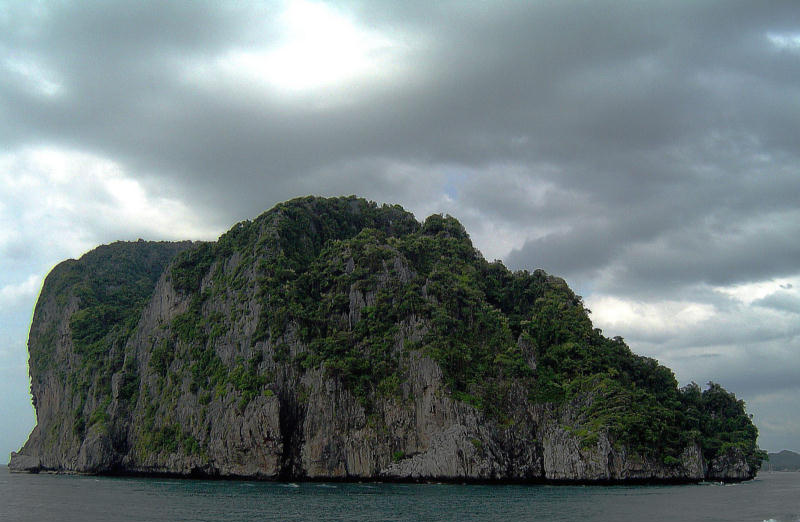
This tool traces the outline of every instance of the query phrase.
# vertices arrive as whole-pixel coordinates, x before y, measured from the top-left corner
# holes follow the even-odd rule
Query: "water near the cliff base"
[[[456,521],[485,520],[528,521],[765,521],[800,522],[800,473],[764,473],[753,481],[735,485],[573,487],[569,486],[467,486],[454,485],[281,483],[124,478],[14,474],[0,467],[0,521],[81,521],[285,521],[325,520]]]

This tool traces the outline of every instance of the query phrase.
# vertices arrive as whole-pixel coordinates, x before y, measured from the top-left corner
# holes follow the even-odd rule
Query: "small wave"
[[[298,484],[294,483],[286,483],[288,484],[283,484],[280,486],[284,487],[299,488],[300,486]]]
[[[334,489],[338,487],[336,485],[328,484],[318,484],[317,487],[324,488]]]

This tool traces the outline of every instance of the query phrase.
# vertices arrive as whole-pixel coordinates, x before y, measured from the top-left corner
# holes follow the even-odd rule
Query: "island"
[[[742,402],[716,383],[679,387],[673,372],[655,360],[634,354],[621,337],[609,338],[593,326],[582,300],[562,279],[541,271],[510,271],[500,261],[488,262],[474,247],[464,227],[453,216],[433,215],[421,222],[398,205],[381,205],[352,196],[336,198],[305,197],[281,203],[252,221],[240,222],[214,242],[115,242],[59,264],[48,274],[36,305],[29,337],[31,391],[38,421],[24,447],[10,456],[11,471],[156,475],[291,480],[347,480],[560,483],[686,483],[702,481],[739,481],[753,478],[766,454],[756,446],[757,431]]]

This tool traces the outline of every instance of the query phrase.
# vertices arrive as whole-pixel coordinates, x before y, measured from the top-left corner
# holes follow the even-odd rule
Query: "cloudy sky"
[[[510,268],[543,268],[566,279],[592,310],[593,321],[609,336],[622,335],[636,353],[652,356],[674,369],[680,383],[717,381],[745,400],[760,430],[762,448],[800,450],[800,7],[795,2],[681,1],[380,2],[287,0],[273,2],[1,1],[0,12],[0,454],[18,449],[36,422],[28,392],[26,338],[34,303],[45,275],[55,263],[117,239],[213,239],[237,221],[254,217],[279,202],[296,196],[358,194],[380,202],[400,203],[421,219],[432,213],[449,213],[462,221],[487,259],[503,259]]]

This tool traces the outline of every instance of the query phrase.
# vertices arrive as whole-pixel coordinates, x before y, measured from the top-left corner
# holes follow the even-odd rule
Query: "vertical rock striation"
[[[39,422],[24,447],[10,459],[11,470],[101,473],[130,473],[291,479],[605,482],[731,480],[752,479],[760,463],[755,431],[740,402],[716,385],[703,392],[696,386],[679,390],[671,372],[651,360],[634,355],[620,339],[608,339],[592,326],[580,301],[561,280],[539,271],[511,273],[498,262],[488,264],[473,247],[461,224],[449,217],[433,216],[421,224],[399,207],[382,206],[352,197],[331,199],[305,198],[281,204],[251,222],[240,223],[214,243],[114,243],[57,266],[47,278],[37,304],[29,338],[31,390]]]

